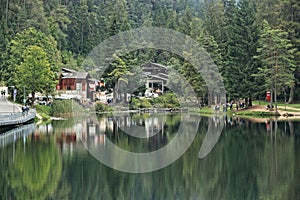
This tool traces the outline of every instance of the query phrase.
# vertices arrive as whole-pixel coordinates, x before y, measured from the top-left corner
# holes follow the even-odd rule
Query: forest
[[[290,104],[300,99],[300,1],[296,0],[46,0],[0,0],[0,7],[0,84],[5,85],[13,85],[20,89],[26,86],[30,91],[50,93],[54,91],[58,73],[62,67],[87,71],[97,79],[97,69],[101,67],[85,61],[87,55],[92,51],[94,47],[110,37],[120,32],[141,27],[159,27],[174,30],[189,36],[199,43],[210,55],[222,75],[227,94],[228,100],[247,98],[264,99],[266,91],[272,91],[274,101],[286,99]],[[152,49],[145,49],[129,52],[124,56],[117,56],[105,72],[108,84],[114,86],[119,80],[122,75],[146,62],[154,62],[173,67],[190,82],[198,97],[203,97],[207,95],[207,84],[191,63],[171,52]]]

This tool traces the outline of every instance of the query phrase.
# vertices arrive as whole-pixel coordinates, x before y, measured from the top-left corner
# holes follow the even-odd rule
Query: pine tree
[[[127,5],[125,0],[117,0],[115,1],[110,1],[108,7],[109,8],[108,12],[106,16],[107,18],[106,24],[108,28],[109,36],[112,36],[118,33],[118,32],[125,31],[129,29],[130,29],[130,25],[128,15],[128,10]]]
[[[132,76],[133,74],[134,73],[130,72],[130,69],[123,59],[116,55],[113,55],[115,59],[114,62],[111,63],[112,72],[107,75],[111,76],[113,79],[114,84],[115,82],[114,93],[114,103],[119,102],[117,101],[120,100],[119,88],[120,89],[122,83],[124,84],[128,84],[128,76]]]
[[[279,29],[272,29],[269,25],[267,21],[264,21],[264,28],[260,37],[259,42],[259,47],[257,50],[258,54],[257,58],[261,61],[262,65],[258,72],[255,76],[263,77],[265,81],[265,88],[271,91],[273,97],[274,95],[275,107],[275,111],[277,114],[277,95],[281,92],[285,91],[287,87],[292,87],[290,86],[294,84],[295,78],[293,73],[295,69],[294,62],[294,50],[290,41],[287,37],[288,33]],[[271,105],[273,101],[273,98],[271,98]]]
[[[224,5],[222,1],[223,0],[204,0],[201,9],[202,16],[203,22],[203,26],[204,28],[209,34],[210,35],[214,37],[218,44],[220,44],[224,41],[223,37],[224,33],[223,31],[224,21]]]
[[[71,22],[68,16],[68,11],[66,6],[58,5],[48,12],[51,14],[48,17],[49,24],[50,34],[54,37],[58,44],[58,49],[61,50],[66,47],[67,43],[67,34],[68,26],[70,23]]]
[[[291,86],[290,91],[290,93],[288,103],[292,103],[294,100],[295,91],[298,87],[298,91],[296,91],[299,96],[300,92],[299,90],[300,70],[300,1],[294,0],[287,0],[281,2],[282,7],[281,11],[281,15],[280,15],[282,19],[280,24],[279,27],[283,30],[287,32],[288,32],[288,37],[290,40],[295,50],[294,56],[295,60],[296,69],[294,73],[296,78],[295,84]]]
[[[226,87],[226,91],[230,99],[236,99],[242,96],[241,87],[242,83],[245,76],[241,70],[241,69],[237,62],[237,56],[238,50],[236,44],[239,37],[237,31],[238,27],[237,26],[237,15],[238,9],[236,4],[234,0],[225,0],[224,3],[225,12],[224,35],[224,42],[220,45],[222,50],[222,56],[224,60],[224,66],[223,74]]]
[[[222,71],[225,78],[226,88],[227,93],[230,99],[246,98],[246,107],[251,106],[251,100],[248,104],[248,99],[250,99],[257,90],[257,86],[251,74],[256,73],[257,67],[257,63],[253,57],[256,54],[257,42],[259,36],[259,32],[256,23],[256,6],[253,0],[241,0],[236,4],[234,0],[225,1],[225,27],[224,25],[225,38],[224,43],[221,44],[222,52],[225,66]]]

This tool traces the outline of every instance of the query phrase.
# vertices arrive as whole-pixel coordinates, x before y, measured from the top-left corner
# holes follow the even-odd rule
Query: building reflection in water
[[[161,138],[161,135],[164,135],[165,121],[163,116],[158,116],[150,114],[146,116],[140,116],[136,115],[134,116],[125,114],[123,115],[118,115],[106,117],[98,118],[91,118],[85,119],[81,121],[82,127],[77,126],[76,130],[83,143],[89,145],[95,145],[95,147],[99,145],[105,145],[107,137],[111,137],[112,140],[117,141],[120,139],[120,135],[126,135],[149,140],[150,138],[155,136]]]

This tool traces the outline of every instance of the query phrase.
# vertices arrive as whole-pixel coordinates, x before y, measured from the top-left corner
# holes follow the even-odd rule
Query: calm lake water
[[[103,199],[107,200],[112,199],[215,199],[239,200],[244,199],[268,199],[291,200],[300,199],[300,121],[267,121],[255,122],[244,119],[235,118],[188,116],[184,117],[180,114],[156,115],[150,114],[136,115],[106,116],[87,119],[59,121],[54,121],[50,124],[36,127],[33,134],[29,128],[22,132],[26,135],[17,135],[0,141],[0,199]],[[109,145],[115,146],[121,149],[139,154],[158,151],[172,145],[167,154],[159,158],[153,163],[140,163],[126,159],[116,152],[111,153],[108,149]],[[174,150],[179,158],[166,167],[155,171],[144,173],[129,173],[117,170],[119,168],[131,170],[144,170],[138,167],[159,164],[163,165]],[[112,164],[114,169],[101,163],[98,156],[105,156]],[[182,156],[179,152],[181,146],[186,146],[187,150]],[[175,139],[180,143],[172,143]]]

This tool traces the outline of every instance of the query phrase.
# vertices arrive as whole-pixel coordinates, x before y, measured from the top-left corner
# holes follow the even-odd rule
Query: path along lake
[[[26,133],[20,137],[16,135],[13,139],[1,143],[0,150],[0,199],[106,199],[198,199],[226,199],[230,200],[251,199],[268,199],[293,200],[300,199],[300,121],[270,121],[260,120],[256,121],[239,118],[185,116],[184,120],[182,114],[137,114],[129,115],[100,116],[88,118],[53,121],[52,124],[36,126],[34,131]],[[130,173],[118,170],[121,164],[122,169],[127,166],[142,166],[146,163],[133,163],[117,153],[111,153],[107,148],[112,145],[128,152],[134,152],[138,154],[158,151],[170,145],[174,146],[168,150],[168,155],[160,156],[156,162],[164,164],[163,158],[168,159],[169,153],[181,149],[172,144],[179,134],[185,136],[178,139],[180,145],[187,146],[187,150],[172,163],[158,170],[145,173]],[[109,167],[99,161],[99,152],[109,155],[109,162],[118,164]],[[136,170],[131,167],[127,170]]]

